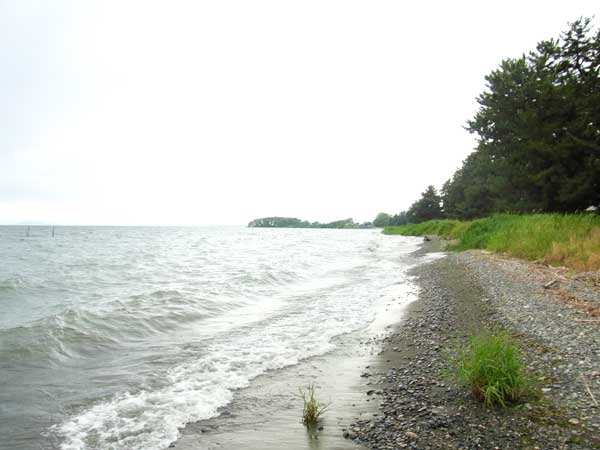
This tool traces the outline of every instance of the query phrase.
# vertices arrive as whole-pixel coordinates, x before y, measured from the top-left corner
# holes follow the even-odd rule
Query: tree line
[[[346,229],[371,228],[373,224],[366,222],[361,224],[356,222],[351,218],[339,220],[327,223],[305,221],[297,218],[283,217],[273,216],[275,217],[268,217],[255,219],[248,223],[248,227],[255,228],[323,228]]]
[[[582,18],[572,23],[559,38],[539,42],[534,50],[520,57],[504,60],[497,69],[486,76],[486,89],[477,99],[479,108],[474,117],[467,122],[466,129],[477,137],[477,146],[438,193],[433,186],[429,186],[419,199],[407,210],[395,215],[380,213],[374,221],[374,226],[397,225],[441,218],[460,219],[473,219],[500,212],[529,213],[549,212],[572,213],[600,204],[600,30],[593,30],[591,18]]]

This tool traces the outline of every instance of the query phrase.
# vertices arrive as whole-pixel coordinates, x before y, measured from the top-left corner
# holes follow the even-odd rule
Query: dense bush
[[[466,346],[457,348],[450,358],[449,375],[460,384],[468,387],[475,398],[483,402],[488,406],[498,405],[502,406],[517,403],[527,397],[531,390],[531,383],[524,371],[519,349],[507,334],[503,333],[474,335]]]

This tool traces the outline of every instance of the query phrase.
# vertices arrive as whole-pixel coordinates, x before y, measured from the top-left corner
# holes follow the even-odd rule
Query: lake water
[[[407,298],[411,282],[405,271],[418,260],[410,254],[418,248],[420,239],[381,235],[380,230],[254,229],[238,227],[57,227],[54,238],[49,227],[0,227],[0,449],[33,449],[162,450],[177,439],[184,425],[214,417],[259,375],[298,364],[301,360],[335,351],[336,337],[370,326],[382,304],[391,299]]]

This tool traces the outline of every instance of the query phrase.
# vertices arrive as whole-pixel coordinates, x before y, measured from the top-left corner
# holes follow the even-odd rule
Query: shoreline
[[[348,441],[345,436],[354,420],[368,420],[378,414],[378,397],[372,388],[363,390],[363,367],[376,364],[381,347],[380,340],[388,336],[395,326],[404,317],[406,309],[417,300],[417,288],[413,282],[407,282],[406,292],[392,299],[377,302],[374,321],[365,328],[340,335],[334,339],[335,349],[322,355],[310,357],[288,367],[267,372],[252,380],[247,387],[237,390],[231,403],[220,409],[217,417],[187,424],[181,431],[181,436],[168,447],[180,450],[219,450],[243,448],[249,450],[318,450],[368,450],[362,443]],[[299,396],[299,389],[312,383],[316,386],[318,400],[330,405],[317,429],[308,432],[301,422],[302,402]]]
[[[361,336],[355,332],[352,337],[344,339],[344,344],[331,353],[307,359],[294,366],[269,372],[254,379],[249,386],[236,392],[233,401],[221,410],[217,417],[186,425],[177,441],[169,447],[180,450],[252,449],[259,450],[301,449],[344,450],[367,450],[361,443],[350,443],[344,439],[342,430],[358,418],[365,420],[378,410],[367,401],[357,374],[361,366],[374,362],[374,356],[366,347],[356,352]],[[315,382],[318,399],[331,404],[319,428],[309,433],[301,422],[302,405],[298,388]]]
[[[236,448],[270,450],[285,448],[289,450],[484,449],[600,449],[600,408],[593,404],[580,377],[584,374],[596,399],[600,399],[600,330],[596,322],[576,322],[600,305],[600,290],[575,279],[564,277],[549,289],[543,287],[557,276],[555,271],[520,260],[509,259],[484,252],[447,253],[443,258],[423,262],[408,271],[419,291],[416,301],[396,299],[392,310],[382,315],[388,322],[338,337],[336,351],[303,360],[299,364],[262,375],[236,394],[234,401],[222,410],[219,417],[187,425],[171,448],[186,450],[222,450]],[[511,333],[521,347],[528,371],[540,378],[541,399],[508,409],[489,409],[473,399],[465,389],[456,386],[444,377],[447,350],[459,341],[490,327],[501,327]],[[295,394],[299,386],[316,382],[319,399],[332,404],[332,408],[324,415],[323,428],[308,434],[300,422],[301,403]],[[412,254],[419,258],[442,250],[445,242],[434,238]],[[573,298],[583,299],[589,304],[583,309]]]
[[[379,450],[400,448],[421,449],[581,449],[600,448],[600,410],[594,403],[587,389],[600,400],[600,331],[596,322],[582,322],[583,314],[600,305],[599,290],[572,279],[551,290],[543,288],[554,276],[523,261],[506,259],[481,252],[449,253],[445,258],[416,267],[411,271],[421,289],[418,300],[410,305],[404,318],[391,335],[381,340],[383,348],[375,368],[368,369],[368,379],[380,386],[378,391],[381,401],[379,415],[372,420],[358,420],[352,425],[349,439]],[[521,348],[528,370],[538,375],[542,399],[508,409],[488,409],[473,399],[466,390],[456,387],[443,376],[447,349],[472,334],[494,326],[504,328],[516,338]],[[424,244],[419,253],[440,249],[440,240]],[[582,381],[582,373],[588,382],[587,388]],[[565,294],[570,301],[560,301]],[[587,309],[580,305],[586,301]]]

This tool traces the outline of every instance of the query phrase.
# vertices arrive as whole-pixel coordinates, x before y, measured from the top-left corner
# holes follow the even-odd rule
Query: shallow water
[[[95,449],[160,450],[177,440],[184,425],[218,416],[253,379],[270,371],[297,365],[302,360],[335,350],[338,336],[367,327],[376,319],[378,310],[391,299],[410,298],[411,284],[405,273],[417,260],[409,254],[419,246],[419,239],[380,235],[379,230],[250,229],[238,227],[178,228],[124,227],[57,227],[53,238],[48,227],[32,227],[28,236],[26,227],[0,227],[0,437],[0,449]]]

